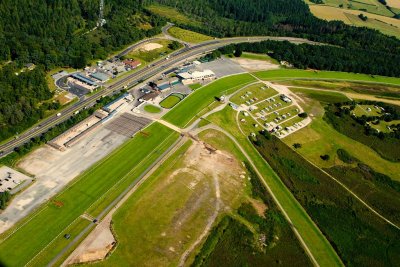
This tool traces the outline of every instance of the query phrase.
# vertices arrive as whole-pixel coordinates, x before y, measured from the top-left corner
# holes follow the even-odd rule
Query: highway
[[[259,37],[240,37],[220,39],[216,39],[211,41],[207,41],[193,46],[187,46],[169,55],[169,59],[161,59],[144,68],[125,77],[117,80],[113,83],[108,85],[103,89],[84,99],[60,111],[60,116],[54,115],[47,118],[23,133],[19,137],[1,145],[0,146],[0,158],[12,152],[16,148],[28,142],[32,138],[39,136],[58,124],[70,118],[74,113],[92,105],[103,96],[112,94],[125,88],[134,86],[150,78],[171,68],[178,63],[182,62],[190,58],[226,45],[247,42],[257,42],[266,40],[287,41],[295,43],[300,43],[319,44],[306,39],[287,37],[276,37],[263,36]],[[134,45],[122,52],[123,53],[131,49],[136,46],[149,41],[149,38]]]

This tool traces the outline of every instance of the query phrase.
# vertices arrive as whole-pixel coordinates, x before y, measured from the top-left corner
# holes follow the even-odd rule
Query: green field
[[[159,40],[153,42],[162,45],[162,47],[147,51],[140,49],[140,48],[135,50],[123,57],[126,58],[130,58],[137,59],[142,62],[142,67],[148,63],[149,63],[170,53],[175,51],[168,46],[173,42],[170,40]]]
[[[160,113],[161,111],[161,109],[160,108],[153,105],[148,105],[150,104],[146,105],[145,104],[144,109],[145,111],[151,113]]]
[[[1,257],[1,262],[7,266],[19,266],[24,265],[42,251],[40,255],[41,262],[48,262],[59,252],[52,247],[58,245],[57,241],[47,246],[52,240],[63,234],[67,227],[79,222],[78,218],[92,206],[98,199],[107,195],[108,191],[118,185],[131,183],[164,151],[177,139],[178,134],[159,124],[153,124],[144,130],[149,135],[137,135],[77,178],[59,194],[37,211],[13,228],[1,235],[2,241],[0,245]],[[63,205],[59,208],[53,204],[54,199]],[[118,187],[121,192],[127,187]],[[100,210],[93,210],[98,214]]]
[[[365,115],[366,116],[382,116],[380,108],[379,110],[374,107],[374,105],[356,105],[355,110],[354,108],[353,113],[356,115],[354,116],[360,117]]]
[[[171,21],[188,25],[199,26],[201,26],[201,23],[185,15],[181,12],[171,7],[159,5],[151,5],[146,7],[150,12],[160,16],[166,18]]]
[[[300,143],[303,148],[296,150],[302,155],[321,168],[328,168],[341,164],[336,155],[336,151],[339,149],[344,149],[350,152],[351,155],[357,158],[361,161],[371,166],[374,170],[389,176],[398,181],[400,181],[399,172],[400,174],[400,163],[395,163],[384,159],[375,151],[369,147],[349,137],[338,132],[322,118],[324,114],[324,110],[317,101],[310,101],[305,104],[306,110],[309,114],[313,114],[313,119],[311,124],[304,128],[288,136],[283,139],[286,144],[291,146],[295,143]],[[330,160],[325,161],[320,158],[320,155],[326,155],[326,154],[330,156]]]
[[[322,92],[318,90],[314,90],[298,88],[291,88],[289,89],[295,93],[299,93],[308,97],[324,103],[336,103],[345,102],[350,100],[348,97],[343,94],[336,92],[329,92],[331,91]]]
[[[265,54],[257,54],[253,53],[243,52],[241,56],[241,58],[249,59],[254,60],[258,60],[267,61],[271,63],[279,65],[279,62],[276,60]]]
[[[207,41],[214,39],[213,38],[209,36],[195,32],[187,30],[177,27],[171,27],[168,31],[169,34],[175,38],[176,38],[185,42],[192,43],[199,43]]]
[[[242,89],[235,94],[230,100],[232,102],[239,105],[244,104],[251,99],[253,101],[255,101],[251,104],[256,104],[256,103],[261,101],[278,94],[278,92],[262,83],[256,83],[258,84],[251,85]]]
[[[191,84],[190,83],[189,88],[194,91],[195,90],[200,89],[198,88],[202,87],[202,84],[198,83],[194,83],[196,84]]]
[[[305,242],[318,263],[322,266],[341,266],[342,264],[339,258],[329,243],[325,238],[290,192],[285,186],[277,175],[259,154],[254,147],[249,141],[246,135],[242,134],[236,123],[236,113],[230,108],[228,107],[223,110],[208,117],[209,120],[223,128],[233,135],[252,159],[258,170],[263,174],[263,178],[270,188],[278,200]]]
[[[185,127],[187,124],[195,116],[211,103],[215,100],[215,97],[219,97],[224,94],[228,94],[232,93],[237,90],[249,83],[255,81],[255,78],[250,75],[246,73],[227,77],[219,79],[204,87],[200,90],[196,91],[190,95],[183,101],[177,105],[174,109],[163,116],[163,119],[180,127]]]
[[[334,80],[359,81],[361,82],[378,83],[395,85],[400,86],[400,78],[380,76],[375,75],[359,74],[342,72],[326,71],[298,70],[300,69],[281,69],[279,70],[275,70],[255,72],[254,74],[259,78],[263,80],[284,80],[307,79]]]
[[[285,184],[310,215],[331,242],[346,265],[351,266],[395,266],[400,259],[400,243],[396,240],[400,239],[400,232],[373,213],[351,195],[342,187],[319,169],[309,163],[281,141],[273,136],[271,140],[258,136],[257,148],[264,157],[277,173]]]
[[[166,109],[170,109],[172,108],[176,105],[181,101],[183,100],[184,96],[180,94],[174,93],[167,97],[159,103],[161,107],[165,108]]]

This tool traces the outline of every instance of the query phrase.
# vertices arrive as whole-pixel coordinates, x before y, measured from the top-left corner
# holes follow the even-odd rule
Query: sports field
[[[178,133],[156,123],[143,130],[143,134],[138,134],[107,157],[102,160],[78,177],[60,193],[14,228],[1,235],[0,249],[1,253],[1,263],[7,266],[22,266],[28,263],[38,266],[46,265],[55,256],[61,251],[56,248],[60,243],[52,241],[65,234],[66,228],[70,229],[74,224],[81,223],[80,216],[89,210],[93,211],[90,215],[99,214],[104,207],[106,203],[111,203],[114,198],[103,198],[108,194],[116,196],[127,187],[118,185],[126,185],[131,183],[157,159],[178,137]],[[97,200],[102,198],[100,206],[96,205],[92,208],[93,204],[97,204]],[[75,236],[71,236],[71,241]]]
[[[249,141],[246,135],[241,134],[236,122],[235,113],[231,108],[228,107],[223,110],[208,117],[209,120],[223,128],[235,137],[236,139],[252,159],[255,165],[262,174],[264,179],[288,215],[318,263],[322,266],[341,266],[342,264],[338,256],[329,243],[309,217],[299,203],[295,200],[293,196],[285,186],[280,179],[265,161],[261,157],[254,147]]]
[[[290,80],[301,79],[340,80],[355,81],[371,83],[380,83],[385,84],[400,85],[400,78],[382,76],[362,74],[351,73],[330,71],[316,71],[310,70],[288,69],[280,69],[278,70],[262,71],[253,73],[258,77],[263,80]]]
[[[174,107],[176,105],[182,100],[183,100],[184,96],[180,94],[174,93],[167,97],[159,103],[161,107],[168,109],[170,109]]]
[[[180,127],[185,127],[189,121],[190,122],[193,117],[215,100],[215,97],[219,97],[224,94],[234,93],[233,92],[252,82],[257,81],[254,77],[247,73],[243,74],[240,74],[219,79],[206,86],[202,87],[201,89],[197,90],[182,101],[172,110],[162,117],[162,118],[171,123]]]

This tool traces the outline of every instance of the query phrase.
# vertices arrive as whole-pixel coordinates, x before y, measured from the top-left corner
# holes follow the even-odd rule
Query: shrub
[[[326,154],[325,155],[321,155],[320,158],[325,161],[328,161],[330,158],[330,156]]]

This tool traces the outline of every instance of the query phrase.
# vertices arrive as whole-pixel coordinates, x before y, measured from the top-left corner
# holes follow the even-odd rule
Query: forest
[[[45,111],[58,109],[60,105],[58,102],[42,102],[51,98],[53,94],[49,89],[46,82],[44,69],[38,66],[34,70],[21,72],[17,76],[15,73],[19,71],[19,70],[15,64],[8,64],[0,70],[0,140],[6,139],[16,134],[21,132],[28,127],[32,125],[45,116]]]
[[[369,51],[369,50],[350,48],[343,48],[334,46],[324,45],[318,46],[306,44],[301,44],[297,45],[286,41],[282,42],[278,41],[265,41],[257,43],[247,43],[227,46],[219,50],[224,54],[232,54],[236,51],[240,51],[269,54],[273,58],[279,61],[287,61],[297,68],[304,69],[312,69],[349,72],[388,76],[400,77],[400,69],[397,62],[400,62],[400,54],[394,54],[386,52]]]
[[[119,0],[107,0],[105,6],[105,16],[107,23],[101,28],[94,31],[90,31],[96,26],[99,10],[99,0],[5,0],[0,2],[0,63],[11,60],[21,64],[31,62],[44,65],[46,70],[59,66],[71,66],[75,68],[84,67],[91,59],[104,59],[111,52],[120,49],[124,46],[140,39],[157,34],[165,23],[164,19],[147,13],[141,7],[141,1]]]

